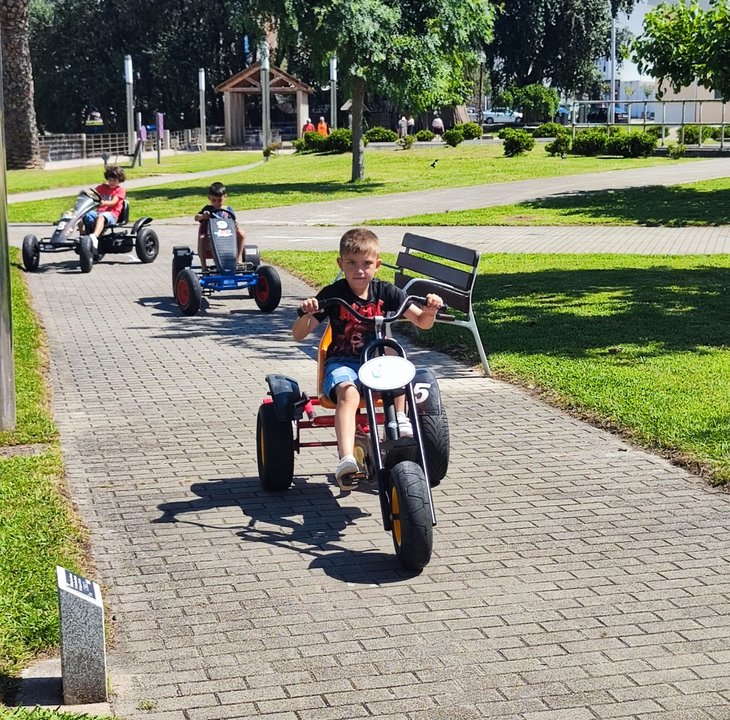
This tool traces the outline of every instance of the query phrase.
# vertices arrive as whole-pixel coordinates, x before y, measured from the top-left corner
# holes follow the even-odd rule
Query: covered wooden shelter
[[[224,134],[226,146],[243,146],[246,142],[246,96],[261,96],[261,64],[257,62],[249,67],[216,86],[216,90],[224,94]],[[302,128],[309,114],[309,96],[315,92],[312,88],[275,66],[270,66],[270,93],[278,95],[296,94],[296,113],[297,135],[301,136]]]

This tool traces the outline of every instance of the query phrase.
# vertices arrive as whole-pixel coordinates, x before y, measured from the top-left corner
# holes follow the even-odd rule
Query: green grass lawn
[[[220,152],[216,151],[205,153],[187,153],[170,156],[162,156],[160,165],[156,160],[145,158],[143,165],[132,168],[127,167],[127,157],[120,164],[124,169],[128,180],[151,176],[204,171],[214,169],[222,169],[250,164],[262,159],[261,152],[241,151],[232,151]],[[7,190],[9,194],[63,187],[73,187],[78,185],[79,189],[103,182],[103,164],[100,158],[98,165],[52,170],[7,170]]]
[[[730,327],[727,320],[730,295],[730,256],[483,255],[474,294],[475,313],[495,376],[538,390],[546,399],[602,426],[615,429],[636,442],[703,471],[714,483],[730,482]],[[266,252],[266,260],[286,268],[318,287],[332,281],[336,253]],[[479,362],[470,334],[439,324],[432,331],[419,334],[424,342],[473,363]],[[380,276],[390,280],[391,272],[383,268]]]
[[[417,215],[391,220],[368,220],[371,225],[428,226],[485,226],[588,225],[701,226],[730,225],[730,177],[682,185],[643,187],[639,193],[634,189],[608,190],[547,197],[515,204],[460,211]]]
[[[366,180],[350,184],[351,155],[281,155],[252,170],[224,176],[231,205],[238,210],[252,209],[360,196],[464,186],[640,167],[651,165],[691,161],[652,157],[647,159],[593,158],[572,156],[564,160],[548,157],[541,146],[521,157],[508,158],[503,155],[501,144],[463,144],[455,148],[437,145],[422,148],[417,146],[410,151],[372,150],[367,152],[365,162]],[[183,182],[128,191],[133,217],[148,215],[156,219],[193,215],[205,197],[208,180]],[[72,203],[71,197],[30,203],[14,203],[9,206],[10,222],[54,222]],[[434,159],[440,160],[434,169],[430,166]]]
[[[59,637],[55,568],[57,564],[77,571],[82,567],[83,539],[78,523],[65,499],[62,459],[55,426],[50,416],[46,387],[42,332],[30,308],[22,275],[17,266],[19,254],[16,248],[10,248],[11,256],[13,327],[16,386],[17,426],[16,431],[0,433],[0,700],[12,685],[12,678],[34,654],[58,645]],[[17,445],[37,445],[32,453],[15,455],[7,452]]]

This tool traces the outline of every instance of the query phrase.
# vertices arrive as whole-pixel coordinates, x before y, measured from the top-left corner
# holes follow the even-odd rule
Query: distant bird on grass
[[[438,164],[438,159],[435,159],[430,165],[430,167],[435,168],[436,168],[437,162]]]

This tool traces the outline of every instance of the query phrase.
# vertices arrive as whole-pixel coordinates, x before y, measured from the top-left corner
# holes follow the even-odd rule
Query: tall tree
[[[383,93],[395,99],[405,98],[412,110],[425,110],[463,99],[470,91],[466,78],[468,69],[478,65],[477,51],[490,40],[493,11],[488,0],[400,0],[328,0],[313,4],[308,0],[263,0],[260,5],[263,15],[272,17],[276,24],[282,51],[292,45],[305,46],[313,64],[325,79],[330,56],[337,55],[339,72],[352,97],[353,137],[352,181],[364,178],[364,147],[362,135],[362,118],[366,90]]]
[[[672,5],[662,5],[645,16],[642,35],[635,41],[633,48],[635,59],[641,72],[650,74],[658,78],[660,90],[666,80],[676,92],[695,81],[707,88],[719,92],[725,99],[730,98],[730,10],[727,0],[715,0],[708,11],[704,11],[695,0],[691,3],[683,2]],[[659,91],[656,97],[662,97]]]
[[[568,94],[588,92],[598,81],[597,61],[607,56],[609,48],[611,18],[621,11],[629,12],[636,0],[530,0],[511,0],[506,3],[493,0],[499,11],[495,25],[495,41],[486,51],[491,62],[493,83],[498,87],[521,86],[546,82]]]
[[[3,75],[2,80],[5,110],[5,128],[7,167],[11,169],[33,168],[42,166],[34,106],[34,88],[28,37],[29,0],[0,0],[0,39],[3,55]]]

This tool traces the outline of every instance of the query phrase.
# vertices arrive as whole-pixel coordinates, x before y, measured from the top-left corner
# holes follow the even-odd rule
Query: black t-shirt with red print
[[[368,317],[373,317],[397,310],[406,298],[406,293],[391,283],[377,279],[372,280],[369,286],[367,299],[359,298],[350,288],[347,281],[343,278],[322,289],[316,296],[319,302],[332,298],[340,298],[347,302],[361,314]],[[314,314],[318,321],[322,321],[328,316],[332,329],[332,342],[327,351],[327,358],[339,357],[359,359],[363,349],[375,336],[374,327],[370,324],[364,324],[359,321],[342,306],[334,304],[325,310]]]

